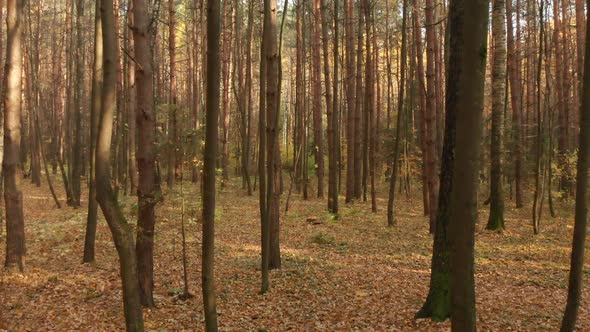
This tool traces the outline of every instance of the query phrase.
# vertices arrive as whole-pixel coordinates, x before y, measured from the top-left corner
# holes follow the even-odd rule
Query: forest
[[[587,22],[589,0],[0,0],[0,159],[0,255],[5,259],[0,274],[0,331],[477,331],[590,331],[590,265],[585,259],[589,197],[590,137],[590,26]]]

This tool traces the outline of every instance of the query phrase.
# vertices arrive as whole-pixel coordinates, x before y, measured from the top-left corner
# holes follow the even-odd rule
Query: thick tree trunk
[[[136,87],[136,103],[135,108],[138,139],[137,160],[139,174],[137,191],[138,201],[138,222],[136,255],[138,263],[140,294],[142,305],[149,307],[154,307],[153,291],[154,283],[153,268],[154,234],[155,220],[154,207],[158,200],[158,195],[155,180],[156,169],[155,164],[155,116],[153,108],[153,83],[152,60],[150,41],[149,19],[145,0],[133,0],[133,23],[132,27],[133,33],[135,56],[137,63],[135,67]]]
[[[2,165],[2,173],[4,185],[4,193],[6,220],[6,254],[5,267],[10,268],[17,267],[23,273],[25,261],[25,240],[23,206],[23,197],[20,189],[19,172],[19,161],[21,134],[21,101],[23,22],[23,8],[25,0],[7,0],[7,40],[4,84],[5,88],[3,97],[4,107],[4,147]]]
[[[500,231],[504,229],[504,202],[502,184],[502,157],[503,113],[505,108],[506,78],[506,33],[505,0],[493,0],[492,15],[493,62],[492,67],[492,111],[490,158],[491,162],[490,169],[491,176],[490,181],[490,210],[489,217],[486,229]]]
[[[574,233],[573,237],[567,303],[561,326],[561,332],[568,332],[574,331],[578,314],[582,289],[585,245],[588,219],[588,169],[590,166],[590,25],[586,24],[586,30],[585,60],[584,69],[584,75],[580,115],[580,126],[579,147],[577,167],[575,217]],[[587,1],[587,7],[590,8],[590,1]]]
[[[447,91],[447,111],[456,113],[456,141],[461,143],[461,148],[456,150],[453,168],[453,174],[461,175],[452,187],[450,208],[452,217],[449,222],[451,280],[452,331],[476,331],[474,264],[474,233],[477,216],[478,178],[482,121],[486,59],[488,14],[489,2],[485,0],[466,1],[462,0],[451,0],[449,13],[450,29],[450,49]]]

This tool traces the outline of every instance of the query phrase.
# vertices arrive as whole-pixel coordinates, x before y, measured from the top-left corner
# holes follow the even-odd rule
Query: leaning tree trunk
[[[104,75],[101,109],[98,126],[96,154],[96,197],[111,231],[120,262],[120,269],[123,292],[124,310],[127,331],[143,331],[143,320],[140,300],[137,267],[135,255],[135,245],[133,235],[133,228],[127,222],[117,202],[115,193],[111,185],[110,156],[114,114],[117,106],[116,92],[116,37],[113,8],[113,0],[101,0],[101,16],[103,31],[103,39],[104,61],[103,67]]]
[[[19,179],[19,159],[21,136],[21,95],[23,23],[23,12],[24,0],[7,0],[7,48],[5,68],[5,89],[3,98],[4,106],[4,148],[2,164],[2,171],[4,186],[4,193],[6,220],[6,254],[5,267],[10,268],[17,267],[22,273],[24,269],[25,257],[25,240],[23,206],[23,199]]]
[[[578,313],[581,298],[583,275],[585,243],[587,228],[588,211],[587,207],[588,201],[588,169],[590,166],[590,25],[586,24],[586,37],[583,92],[581,103],[580,116],[580,128],[578,160],[577,166],[575,220],[568,291],[567,303],[561,326],[561,332],[567,332],[574,331]],[[587,0],[587,5],[590,9],[590,1]]]

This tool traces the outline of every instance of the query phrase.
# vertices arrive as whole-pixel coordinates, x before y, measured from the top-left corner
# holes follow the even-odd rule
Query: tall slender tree
[[[104,75],[101,96],[101,110],[98,124],[96,154],[96,197],[110,229],[119,256],[123,293],[124,309],[127,331],[143,331],[143,319],[140,298],[136,258],[135,253],[135,244],[132,227],[126,220],[117,202],[117,198],[111,184],[111,171],[110,162],[114,115],[117,107],[116,70],[117,54],[115,41],[116,37],[113,0],[101,0],[101,14],[103,37],[103,55],[104,59],[103,68]]]
[[[202,219],[203,217],[202,240],[202,285],[203,305],[205,317],[205,328],[207,332],[214,332],[218,330],[214,273],[214,253],[216,189],[216,170],[215,165],[217,153],[218,137],[218,122],[220,98],[220,46],[221,14],[219,0],[207,0],[207,50],[206,83],[206,128],[203,172]]]
[[[314,150],[317,181],[317,198],[324,198],[324,152],[323,129],[321,78],[321,58],[320,54],[321,48],[321,23],[320,25],[321,0],[313,0],[312,13],[313,20],[312,37],[312,98],[314,138]]]
[[[576,188],[575,217],[574,232],[572,245],[571,262],[569,279],[567,303],[560,330],[564,332],[574,331],[576,324],[581,299],[583,276],[584,257],[588,218],[588,170],[590,166],[590,24],[586,24],[586,37],[584,65],[583,93],[581,97],[579,147],[578,154]],[[587,8],[590,8],[590,1],[586,1]]]
[[[84,249],[83,262],[91,262],[95,260],[95,244],[98,209],[96,198],[95,169],[95,159],[98,119],[101,109],[101,92],[103,81],[103,50],[101,12],[100,7],[101,3],[98,0],[95,5],[95,20],[94,43],[94,60],[92,76],[91,106],[90,123],[90,131],[89,144],[90,148],[89,169],[89,191],[87,221]]]
[[[450,246],[450,279],[452,318],[451,331],[476,331],[474,265],[474,233],[477,216],[478,171],[483,107],[483,96],[486,62],[488,15],[489,0],[466,1],[462,0],[452,0],[450,4],[449,19],[450,36],[447,93],[447,111],[456,112],[456,140],[461,143],[461,148],[456,150],[452,174],[461,174],[452,187],[451,196],[451,218],[449,224]]]
[[[137,153],[138,175],[138,186],[137,190],[138,202],[138,227],[136,237],[137,246],[136,251],[141,301],[143,306],[154,307],[153,293],[154,281],[153,263],[155,218],[154,208],[158,200],[158,192],[155,181],[155,116],[153,108],[153,83],[152,56],[150,44],[150,21],[145,0],[133,0],[133,22],[131,26],[133,33],[136,67],[135,65],[136,89],[135,109],[138,139]]]
[[[3,125],[4,133],[4,148],[2,164],[2,173],[4,184],[4,195],[6,219],[6,254],[5,267],[12,268],[17,267],[22,273],[25,262],[25,239],[23,205],[23,197],[20,189],[19,160],[21,136],[21,98],[23,29],[23,14],[24,0],[7,0],[7,41],[4,85],[5,89],[3,97],[4,109],[4,121]]]
[[[493,50],[492,79],[492,109],[490,159],[491,162],[490,169],[491,176],[490,181],[490,213],[486,229],[500,231],[504,229],[504,203],[502,185],[502,160],[503,116],[505,105],[506,81],[506,33],[505,0],[493,0],[492,11],[492,46]]]

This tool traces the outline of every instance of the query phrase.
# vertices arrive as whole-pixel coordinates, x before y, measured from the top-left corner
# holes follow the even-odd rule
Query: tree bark
[[[430,233],[434,234],[436,223],[436,219],[438,180],[436,177],[436,158],[436,89],[437,91],[435,72],[435,65],[436,57],[435,48],[437,41],[435,36],[434,7],[434,0],[425,0],[426,54],[427,55],[425,109],[424,113],[425,133],[426,169],[426,175],[429,197],[428,196],[429,206],[429,225]]]
[[[402,18],[401,35],[402,33],[400,56],[400,72],[397,115],[396,126],[396,132],[393,155],[392,166],[392,170],[389,181],[389,191],[387,213],[387,218],[388,226],[393,227],[395,224],[394,207],[396,182],[399,162],[399,153],[401,136],[402,116],[404,113],[405,81],[407,57],[407,0],[404,0],[402,6]]]
[[[217,153],[218,137],[218,121],[220,97],[220,47],[219,43],[220,35],[220,0],[207,0],[207,47],[206,86],[206,128],[203,175],[203,193],[202,198],[203,210],[202,215],[203,219],[202,240],[202,291],[204,304],[205,328],[207,332],[218,331],[214,271],[215,204],[216,186],[215,180],[216,176],[215,163]]]
[[[127,331],[143,331],[143,320],[140,300],[137,267],[132,227],[127,222],[117,202],[115,192],[111,186],[110,163],[110,153],[112,137],[113,120],[117,105],[116,92],[116,64],[117,60],[115,23],[113,9],[113,0],[101,0],[101,18],[102,22],[104,61],[103,65],[104,77],[102,93],[101,111],[98,125],[96,155],[96,196],[112,234],[115,245],[119,256],[123,293],[124,309]]]
[[[505,24],[506,20],[505,13],[505,0],[493,0],[492,11],[492,33],[493,53],[492,76],[492,109],[490,157],[491,164],[490,169],[491,176],[490,181],[490,211],[486,230],[502,231],[505,227],[504,222],[504,204],[502,184],[502,158],[503,114],[505,106],[506,80],[506,31]]]
[[[346,91],[347,117],[347,137],[346,186],[346,203],[350,203],[356,197],[355,192],[355,165],[356,161],[355,156],[355,150],[356,146],[355,141],[357,124],[355,120],[356,111],[355,80],[354,28],[353,21],[354,19],[353,0],[344,0],[345,30],[346,73],[345,87]]]
[[[5,88],[3,97],[4,107],[4,148],[2,166],[2,171],[4,186],[4,195],[6,219],[6,254],[5,267],[10,268],[17,267],[22,273],[24,270],[26,249],[25,244],[24,218],[23,211],[23,197],[20,189],[19,162],[21,135],[21,86],[22,76],[23,8],[25,0],[7,0],[7,40],[4,84]]]
[[[523,207],[522,180],[522,151],[521,128],[522,96],[521,92],[519,50],[520,38],[514,38],[512,18],[512,0],[506,0],[507,30],[507,44],[508,52],[507,56],[508,66],[508,75],[510,86],[510,92],[512,112],[512,152],[514,160],[515,203],[517,208]]]
[[[87,263],[95,261],[95,245],[97,218],[98,211],[97,210],[95,172],[95,158],[97,138],[98,120],[101,109],[101,92],[103,81],[103,51],[102,28],[100,2],[97,1],[95,7],[94,55],[94,60],[92,78],[90,126],[90,135],[89,139],[90,147],[89,170],[89,191],[87,221],[83,258],[83,262]]]
[[[485,0],[466,1],[462,0],[452,0],[450,4],[449,18],[450,24],[450,49],[447,91],[447,111],[456,113],[456,141],[461,143],[461,148],[456,150],[452,174],[461,174],[452,188],[450,208],[452,217],[449,222],[451,280],[452,331],[476,331],[475,298],[474,265],[474,233],[477,216],[478,172],[483,106],[483,90],[485,79],[488,15],[489,2]]]
[[[150,33],[148,12],[145,0],[133,0],[133,23],[132,27],[136,66],[135,65],[136,89],[135,109],[138,139],[137,159],[138,171],[138,186],[137,190],[138,204],[138,228],[136,236],[137,245],[136,254],[138,263],[140,294],[142,305],[149,307],[154,307],[153,290],[154,285],[153,262],[155,217],[154,208],[158,200],[158,192],[155,179],[156,170],[155,165],[155,113],[154,115],[152,57],[150,43]]]
[[[561,326],[560,331],[565,332],[574,331],[580,304],[582,289],[585,243],[587,228],[588,211],[587,207],[588,197],[588,169],[590,166],[590,25],[586,24],[586,36],[584,68],[584,74],[581,105],[580,112],[580,125],[579,144],[577,168],[575,216],[574,232],[572,245],[571,262],[569,279],[567,303]],[[590,1],[586,1],[587,7],[590,8]]]
[[[317,198],[324,198],[324,160],[323,129],[321,80],[321,60],[320,53],[321,47],[320,40],[321,42],[320,7],[320,0],[313,0],[312,14],[313,18],[312,41],[312,95],[314,139],[314,152],[316,165],[317,187]]]

